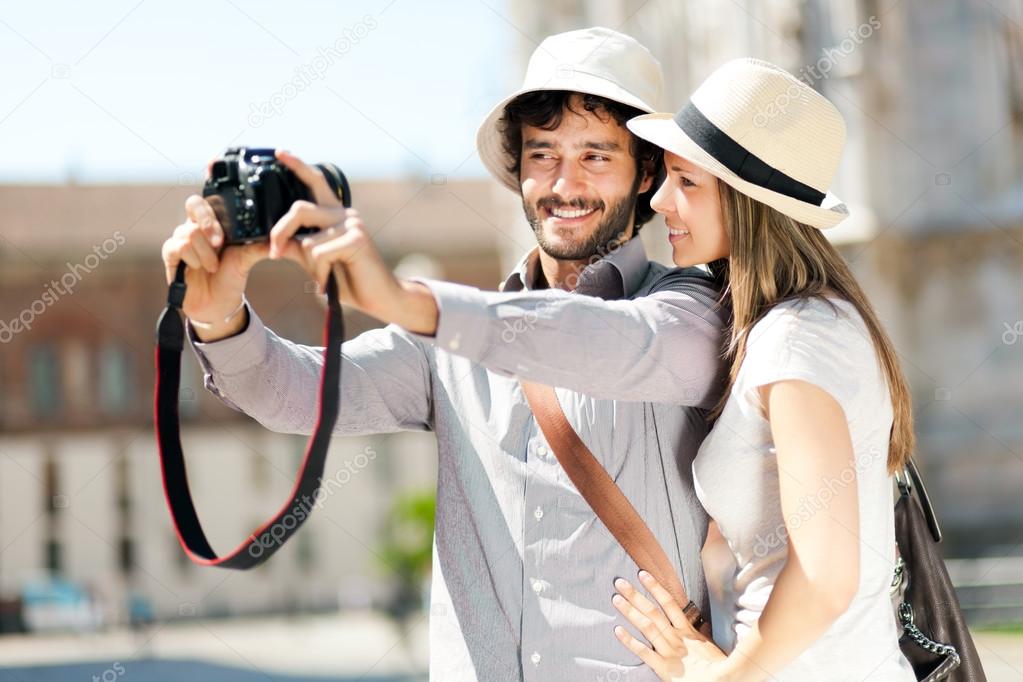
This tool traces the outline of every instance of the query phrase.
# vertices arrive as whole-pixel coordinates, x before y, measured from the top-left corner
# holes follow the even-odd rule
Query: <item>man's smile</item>
[[[597,215],[601,210],[597,207],[585,208],[585,209],[562,207],[548,207],[541,209],[542,213],[546,219],[556,226],[575,226],[584,222],[593,216]]]

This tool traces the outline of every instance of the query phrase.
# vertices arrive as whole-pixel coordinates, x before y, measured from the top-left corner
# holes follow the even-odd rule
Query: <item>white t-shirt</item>
[[[780,504],[778,465],[768,422],[763,415],[758,387],[785,379],[803,380],[826,390],[844,408],[854,449],[860,520],[860,585],[848,610],[812,645],[773,679],[789,681],[830,680],[913,681],[916,677],[898,648],[896,623],[889,594],[895,560],[893,483],[886,470],[893,411],[887,384],[867,327],[853,305],[845,300],[814,298],[777,304],[751,331],[745,358],[723,412],[700,449],[693,465],[696,494],[718,525],[735,558],[728,575],[706,575],[712,598],[715,641],[727,652],[752,629],[764,608],[787,555],[787,531]],[[804,500],[789,521],[796,524],[825,508],[836,492],[852,482],[852,470],[830,481],[822,481],[815,495]]]

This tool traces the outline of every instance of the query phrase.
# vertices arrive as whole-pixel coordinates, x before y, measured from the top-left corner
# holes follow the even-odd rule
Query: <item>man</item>
[[[343,300],[391,324],[344,343],[342,410],[335,432],[344,435],[414,430],[434,430],[440,444],[431,618],[431,677],[442,680],[656,679],[614,638],[613,578],[634,575],[638,569],[581,498],[540,433],[516,378],[555,385],[567,418],[650,526],[697,605],[709,615],[700,557],[708,520],[692,489],[691,462],[707,430],[703,411],[715,403],[720,385],[720,332],[724,319],[715,304],[718,291],[697,271],[671,270],[648,260],[635,233],[650,216],[649,197],[660,159],[628,131],[624,120],[652,109],[661,87],[660,65],[636,40],[598,27],[551,36],[533,53],[524,87],[496,107],[478,131],[478,147],[485,164],[501,182],[520,195],[539,244],[504,281],[502,294],[434,281],[400,281],[385,267],[355,211],[337,206],[319,173],[286,153],[278,156],[313,189],[319,205],[299,201],[273,229],[270,244],[215,251],[223,239],[207,204],[194,196],[188,203],[189,219],[164,246],[169,278],[180,258],[189,264],[186,316],[208,323],[188,330],[213,393],[275,431],[309,434],[314,429],[322,350],[296,345],[269,332],[242,298],[247,271],[260,258],[292,258],[323,283],[333,267],[345,278]],[[299,224],[326,228],[302,242],[291,238]]]

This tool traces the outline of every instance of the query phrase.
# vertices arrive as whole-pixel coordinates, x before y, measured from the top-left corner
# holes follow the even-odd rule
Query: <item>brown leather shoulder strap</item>
[[[652,574],[676,599],[695,628],[710,636],[709,623],[704,619],[697,606],[689,598],[674,568],[650,529],[604,468],[581,440],[566,418],[553,388],[532,382],[520,381],[524,394],[541,430],[560,463],[582,496],[607,528],[638,566]]]

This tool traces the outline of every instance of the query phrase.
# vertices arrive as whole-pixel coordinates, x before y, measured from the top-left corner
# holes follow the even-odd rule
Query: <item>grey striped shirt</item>
[[[661,543],[696,603],[710,615],[699,552],[706,535],[707,517],[693,490],[691,463],[707,430],[703,415],[721,391],[720,333],[725,319],[714,303],[718,293],[700,270],[669,269],[648,259],[637,238],[582,271],[576,291],[528,291],[536,276],[537,250],[527,255],[497,293],[426,279],[441,308],[436,338],[411,334],[393,325],[361,334],[343,345],[341,413],[335,431],[338,436],[429,429],[438,439],[439,463],[430,628],[430,671],[433,680],[653,680],[657,678],[615,639],[612,626],[625,623],[611,604],[614,577],[635,578],[637,568],[584,502],[550,450],[523,397],[517,378],[553,384],[569,421],[626,494]],[[240,335],[205,345],[190,337],[205,372],[205,386],[223,401],[275,431],[308,435],[315,426],[322,348],[297,345],[272,333],[250,309],[250,323]]]

